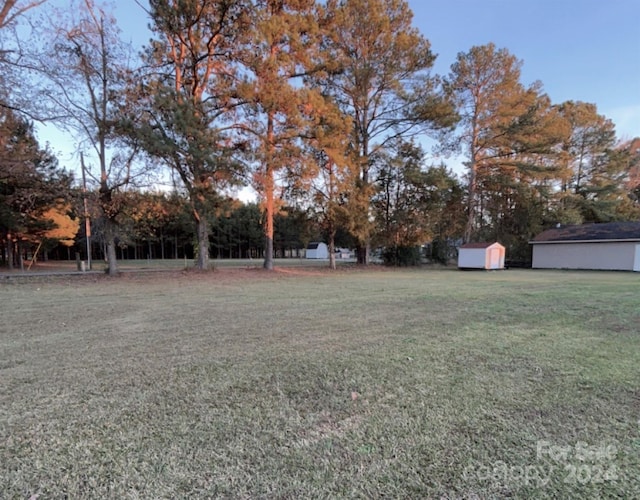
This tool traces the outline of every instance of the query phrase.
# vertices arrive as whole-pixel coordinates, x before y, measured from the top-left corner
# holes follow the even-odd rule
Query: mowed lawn
[[[68,276],[32,279],[4,278],[0,283],[0,498],[442,498],[543,497],[553,498],[640,497],[640,274],[629,273],[541,271],[461,272],[454,270],[340,270],[334,273],[306,267],[269,273],[255,269],[224,269],[204,274],[184,272],[129,274],[113,280],[104,276]]]

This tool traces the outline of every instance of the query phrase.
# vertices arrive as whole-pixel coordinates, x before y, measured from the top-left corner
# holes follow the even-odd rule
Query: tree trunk
[[[476,207],[476,195],[475,174],[472,170],[470,173],[470,180],[468,194],[468,212],[464,235],[464,243],[469,243],[471,240],[475,231]]]
[[[273,262],[273,238],[265,234],[265,246],[264,259],[264,263],[263,267],[267,270],[273,270],[274,267]]]
[[[270,186],[265,188],[265,213],[266,211],[265,220],[265,238],[264,261],[263,267],[267,270],[273,270],[274,266],[273,262],[274,254],[273,242],[274,228],[274,219],[273,215],[274,211],[273,188]],[[268,180],[266,184],[270,184]]]
[[[118,273],[118,269],[116,249],[115,238],[115,223],[109,219],[105,219],[105,227],[106,249],[106,257],[108,269],[108,274],[111,276],[116,276]]]
[[[21,241],[18,241],[17,245],[18,259],[19,266],[21,271],[24,272],[24,259],[23,250],[24,252],[23,246]]]
[[[335,270],[336,268],[335,245],[334,240],[335,235],[335,231],[330,231],[328,241],[329,261],[329,265],[330,269]]]
[[[273,270],[273,248],[275,204],[274,195],[274,176],[271,163],[272,162],[274,147],[273,143],[274,139],[274,122],[273,113],[270,112],[267,121],[267,147],[269,153],[265,167],[264,186],[265,208],[265,248],[264,269],[269,270]]]
[[[369,181],[369,134],[363,133],[361,149],[362,175],[362,185],[363,195],[367,201],[365,205],[367,213],[368,214],[371,204],[368,191]],[[357,263],[365,266],[369,264],[370,236],[371,234],[370,227],[367,227],[365,232],[366,234],[363,242],[359,243],[356,249],[357,259]],[[365,117],[368,113],[368,109],[365,106]]]
[[[473,237],[475,230],[477,211],[477,183],[478,153],[479,149],[478,142],[478,126],[477,122],[478,118],[475,114],[472,118],[472,134],[470,147],[471,151],[469,169],[468,207],[468,215],[464,235],[464,243],[470,242]]]
[[[198,250],[197,255],[196,268],[200,270],[207,270],[209,267],[209,230],[206,218],[201,216],[197,216],[197,238]]]
[[[8,269],[13,271],[14,267],[14,242],[13,242],[11,234],[8,234],[7,239],[7,257]]]
[[[117,261],[115,240],[111,237],[107,243],[107,253],[108,273],[110,276],[114,276],[118,274],[118,270]]]
[[[356,248],[357,263],[363,265],[369,265],[369,260],[368,256],[369,252],[369,246],[366,242],[365,244],[358,244]]]

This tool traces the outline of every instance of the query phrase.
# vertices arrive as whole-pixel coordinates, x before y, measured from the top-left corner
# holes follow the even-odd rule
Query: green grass
[[[478,497],[563,498],[640,497],[640,275],[631,273],[511,271],[493,272],[354,270],[331,272],[304,268],[268,273],[255,269],[223,270],[211,273],[132,274],[113,279],[99,275],[1,280],[2,324],[0,346],[0,498],[166,498],[202,497],[265,498]],[[578,456],[586,445],[591,457]]]

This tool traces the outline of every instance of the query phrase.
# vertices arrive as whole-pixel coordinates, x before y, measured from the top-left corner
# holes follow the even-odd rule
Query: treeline
[[[118,257],[192,256],[198,268],[207,269],[209,257],[246,256],[264,259],[264,267],[271,270],[275,254],[290,254],[312,239],[326,239],[332,251],[336,245],[355,248],[359,264],[367,264],[372,248],[381,248],[389,263],[406,263],[415,259],[415,249],[429,242],[436,258],[447,259],[449,246],[465,241],[500,240],[514,260],[527,260],[529,239],[550,225],[640,219],[640,152],[638,140],[619,141],[613,123],[588,102],[552,103],[539,83],[527,86],[521,82],[521,60],[490,43],[459,54],[446,76],[430,73],[435,58],[427,39],[412,26],[412,12],[403,0],[233,0],[150,0],[147,12],[153,39],[140,51],[126,45],[107,9],[88,0],[54,13],[37,4],[5,0],[0,3],[0,166],[0,234],[3,262],[12,265],[30,248],[61,239],[81,250],[85,226],[72,236],[74,222],[90,219],[94,249],[106,258],[110,273],[116,273]],[[31,123],[34,118],[56,124],[76,140],[85,191],[80,190],[47,147],[38,146]],[[244,184],[256,191],[259,204],[240,205],[228,194]],[[152,193],[149,188],[161,178],[173,179],[172,195]],[[20,17],[43,10],[44,16],[30,18],[31,31],[15,29]],[[461,160],[465,174],[459,179],[440,158]],[[420,145],[426,141],[435,146],[428,155]]]
[[[187,197],[177,194],[168,194],[160,192],[134,192],[122,195],[122,209],[117,220],[119,229],[116,244],[118,257],[124,259],[195,259],[197,243],[195,228],[191,222],[191,211]],[[262,259],[264,255],[264,239],[261,209],[257,203],[244,203],[232,198],[220,198],[210,212],[211,218],[207,221],[210,237],[210,257],[220,259]],[[302,257],[308,242],[322,237],[315,222],[308,212],[286,206],[275,218],[274,253],[276,257]],[[95,203],[91,212],[98,218],[92,228],[92,255],[101,259],[106,257],[106,244],[104,233],[100,227],[99,208]],[[49,257],[69,258],[63,248],[50,246],[55,252],[49,252]],[[86,228],[80,226],[76,238],[78,242],[86,242]],[[81,258],[86,259],[86,250],[78,245],[81,250]]]

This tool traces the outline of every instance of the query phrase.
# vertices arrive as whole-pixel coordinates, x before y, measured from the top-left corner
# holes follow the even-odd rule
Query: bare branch
[[[5,0],[0,9],[0,29],[5,28],[23,14],[29,10],[44,4],[48,0],[34,0],[22,6],[18,6],[19,0]],[[11,10],[15,8],[15,10]]]

